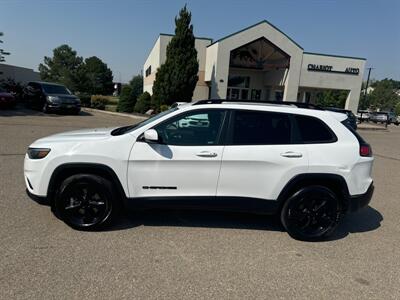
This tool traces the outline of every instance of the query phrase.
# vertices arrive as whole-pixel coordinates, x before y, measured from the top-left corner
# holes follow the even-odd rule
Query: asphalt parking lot
[[[80,232],[72,230],[54,217],[49,208],[35,203],[26,196],[23,175],[23,160],[27,146],[36,139],[53,133],[81,128],[115,126],[130,124],[138,120],[95,112],[72,116],[46,115],[28,110],[18,111],[0,111],[0,299],[33,299],[118,298],[141,299],[267,299],[288,298],[311,299],[400,299],[400,127],[389,127],[389,131],[359,131],[372,146],[376,160],[373,174],[376,190],[370,206],[345,218],[335,236],[329,241],[314,243],[299,242],[290,238],[274,218],[241,214],[176,211],[151,211],[140,214],[129,214],[107,232]]]

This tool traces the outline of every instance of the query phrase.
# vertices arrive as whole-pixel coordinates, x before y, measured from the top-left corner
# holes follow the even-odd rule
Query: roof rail
[[[205,100],[200,100],[194,103],[193,105],[214,104],[219,104],[229,102],[234,102],[232,103],[239,102],[236,104],[245,104],[249,103],[264,104],[271,104],[280,105],[295,106],[299,108],[303,108],[320,110],[324,110],[324,108],[318,105],[307,103],[291,101],[280,101],[282,102],[274,101],[267,101],[245,100],[236,100],[216,99],[209,99]]]

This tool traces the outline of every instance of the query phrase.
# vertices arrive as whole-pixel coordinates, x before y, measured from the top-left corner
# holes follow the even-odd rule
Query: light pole
[[[365,106],[367,102],[366,103],[367,97],[367,91],[369,83],[371,70],[375,68],[370,67],[368,68],[366,69],[368,69],[368,73],[366,85],[364,92],[364,98],[363,100]]]

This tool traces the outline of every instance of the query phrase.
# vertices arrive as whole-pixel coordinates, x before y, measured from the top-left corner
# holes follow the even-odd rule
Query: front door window
[[[216,145],[219,143],[220,133],[221,132],[225,114],[225,110],[215,109],[209,110],[193,111],[187,114],[181,115],[164,122],[154,128],[157,132],[162,142],[167,145],[186,146],[201,146]]]

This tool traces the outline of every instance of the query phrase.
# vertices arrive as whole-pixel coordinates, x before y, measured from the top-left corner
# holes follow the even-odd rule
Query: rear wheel
[[[299,190],[286,200],[281,212],[281,220],[283,225],[291,237],[299,240],[310,241],[320,240],[329,236],[334,232],[339,222],[341,215],[341,209],[340,202],[334,192],[323,186],[309,186]]]
[[[111,223],[117,213],[118,204],[115,196],[112,190],[112,186],[110,181],[97,175],[87,174],[78,174],[67,178],[62,183],[56,196],[55,203],[56,214],[67,224],[72,227],[79,230],[95,230],[100,229]]]

